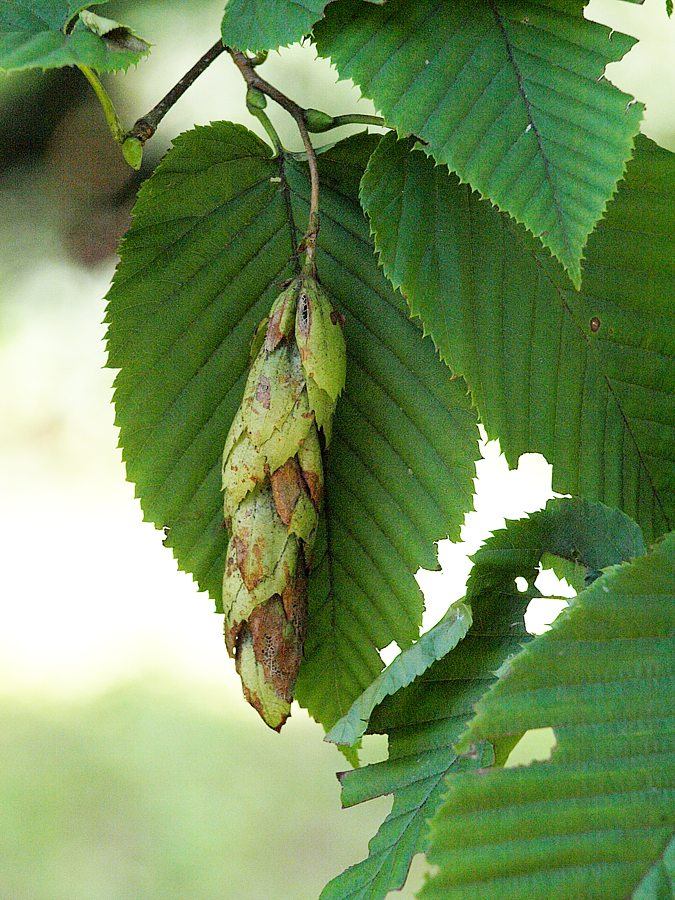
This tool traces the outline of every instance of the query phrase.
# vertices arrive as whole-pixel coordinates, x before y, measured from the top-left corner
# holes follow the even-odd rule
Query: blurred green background
[[[132,487],[125,483],[110,404],[112,373],[103,368],[103,298],[113,270],[115,247],[128,222],[134,194],[176,134],[196,123],[229,117],[260,131],[246,113],[241,79],[228,59],[221,57],[164,120],[138,176],[124,165],[85,80],[75,71],[0,76],[0,545],[0,900],[121,900],[125,898],[257,899],[316,898],[325,881],[366,854],[367,842],[390,807],[388,798],[342,812],[335,772],[347,765],[336,750],[322,742],[322,730],[298,709],[280,736],[267,731],[241,698],[239,684],[222,645],[221,620],[161,544],[162,534],[143,522]],[[151,57],[134,70],[105,79],[127,125],[150,108],[216,38],[222,2],[146,0],[110,3],[102,12],[126,21],[155,44]],[[509,473],[496,445],[488,445],[480,464],[475,513],[468,514],[462,544],[441,547],[444,572],[422,574],[430,625],[463,590],[471,553],[492,527],[545,503],[550,494],[550,469],[541,457],[524,457],[518,469]],[[672,120],[674,27],[665,17],[663,0],[649,0],[642,6],[611,0],[592,0],[589,16],[641,37],[641,43],[607,76],[647,103],[644,131],[675,150],[675,124]],[[264,75],[301,102],[335,114],[372,109],[307,46],[271,54]],[[281,112],[273,118],[291,149],[301,144]],[[412,897],[424,871],[419,859],[402,897]],[[545,751],[548,735],[538,735],[519,762]],[[365,759],[383,758],[386,740],[370,739]]]
[[[306,722],[279,741],[263,732],[257,722],[244,721],[201,703],[195,693],[161,679],[122,685],[87,703],[40,704],[7,698],[0,704],[2,772],[0,776],[0,896],[9,900],[97,900],[105,898],[312,898],[339,866],[355,861],[384,807],[351,813],[353,822],[340,820],[337,780],[331,775],[334,751],[321,752],[320,737]]]

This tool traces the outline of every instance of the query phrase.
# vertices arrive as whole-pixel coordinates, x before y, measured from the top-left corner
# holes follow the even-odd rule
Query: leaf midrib
[[[537,141],[540,157],[543,163],[546,178],[552,198],[559,230],[563,240],[569,258],[573,258],[573,252],[569,242],[569,236],[565,227],[558,194],[551,170],[550,162],[544,148],[541,134],[532,112],[532,106],[525,87],[523,76],[514,56],[514,52],[502,17],[494,0],[487,0],[503,39],[507,55],[517,82],[518,90],[525,107],[528,122]]]

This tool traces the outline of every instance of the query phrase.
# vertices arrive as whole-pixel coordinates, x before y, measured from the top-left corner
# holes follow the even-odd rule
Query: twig
[[[275,87],[257,74],[251,60],[242,52],[226,46],[227,51],[240,71],[248,87],[259,90],[288,112],[295,120],[305,148],[310,172],[310,207],[307,230],[302,243],[302,248],[305,252],[306,270],[312,276],[316,277],[316,247],[319,228],[319,176],[316,156],[307,127],[305,110]]]
[[[211,63],[227,49],[219,39],[192,67],[168,93],[146,114],[137,120],[125,137],[135,137],[143,144],[154,135],[161,120],[171,108],[202,73],[208,68]]]

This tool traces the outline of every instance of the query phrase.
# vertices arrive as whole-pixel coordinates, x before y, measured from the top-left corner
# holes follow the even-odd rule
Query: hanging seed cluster
[[[330,442],[332,417],[346,376],[346,357],[341,318],[316,280],[304,274],[291,282],[281,293],[253,340],[252,361],[242,402],[233,421],[224,448],[222,477],[225,519],[230,531],[223,585],[226,645],[242,681],[244,694],[269,726],[278,731],[287,720],[303,649],[307,615],[307,585],[324,486],[322,451]]]

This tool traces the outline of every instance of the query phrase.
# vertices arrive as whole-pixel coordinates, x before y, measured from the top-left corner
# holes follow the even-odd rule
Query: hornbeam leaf
[[[388,697],[374,710],[367,731],[389,734],[389,760],[342,775],[342,804],[347,807],[384,794],[394,793],[393,809],[369,844],[369,856],[328,883],[321,900],[342,900],[347,897],[376,900],[403,886],[414,854],[428,849],[427,820],[437,811],[447,790],[446,776],[492,764],[489,750],[481,744],[473,755],[458,757],[453,745],[464,729],[475,703],[495,681],[495,673],[528,639],[522,618],[531,599],[539,594],[533,586],[541,557],[551,553],[594,570],[639,556],[645,549],[640,529],[618,510],[576,499],[551,500],[545,509],[494,534],[474,557],[465,600],[472,610],[473,623],[464,640],[407,687]],[[515,739],[497,742],[498,762],[503,762]],[[514,583],[517,576],[525,577],[529,585],[522,594]]]
[[[486,771],[449,779],[446,799],[434,820],[429,860],[441,868],[422,889],[422,898],[554,897],[614,898],[671,896],[675,872],[673,855],[675,763],[672,716],[675,536],[671,534],[648,555],[609,571],[575,599],[547,632],[529,644],[478,704],[476,715],[460,743],[463,748],[475,741],[500,741],[530,728],[553,727],[557,742],[550,760],[515,769]]]
[[[95,0],[85,3],[62,0],[5,0],[0,5],[0,71],[5,71],[38,68],[46,69],[72,65],[85,65],[102,72],[124,69],[140,60],[149,50],[149,44],[118,23],[89,14],[89,28],[80,20],[66,33],[74,18],[87,7],[99,4],[105,0]]]
[[[223,444],[243,393],[252,335],[292,271],[293,236],[305,228],[310,186],[305,162],[273,158],[269,147],[241,126],[218,123],[183,134],[141,190],[109,297],[109,366],[121,369],[115,380],[115,403],[124,460],[147,519],[164,528],[180,567],[191,573],[220,609],[226,543],[220,485]],[[329,728],[383,669],[378,650],[394,640],[406,646],[417,637],[423,598],[413,576],[418,567],[437,567],[435,541],[447,534],[456,536],[469,503],[478,452],[476,420],[462,379],[452,379],[378,267],[367,224],[358,201],[358,184],[377,139],[361,134],[321,155],[321,225],[318,265],[319,279],[346,320],[347,385],[337,404],[331,447],[325,458],[326,503],[315,550],[315,568],[309,583],[310,609],[307,640],[296,693],[314,716]]]
[[[223,17],[221,30],[224,44],[256,53],[268,50],[275,50],[282,46],[298,41],[311,31],[312,25],[322,17],[325,9],[330,0],[228,0]],[[381,3],[385,0],[366,0],[366,2]]]
[[[407,298],[413,314],[419,316],[447,364],[466,379],[489,436],[498,438],[512,465],[523,452],[541,452],[553,465],[553,489],[618,506],[640,523],[649,539],[668,530],[675,514],[672,486],[675,439],[675,319],[671,302],[675,255],[675,209],[671,200],[675,156],[642,137],[618,193],[588,244],[582,293],[573,292],[562,270],[528,234],[418,149],[387,134],[373,156],[363,180],[361,198],[368,213],[386,274]]]
[[[382,7],[365,6],[358,0],[342,0],[329,6],[325,18],[314,30],[320,55],[331,57],[342,77],[351,77],[401,135],[412,134],[426,141],[436,161],[446,164],[475,189],[528,228],[564,264],[577,288],[580,283],[580,262],[586,241],[614,192],[632,150],[643,108],[602,78],[606,64],[623,57],[635,40],[583,18],[583,0],[390,0]]]

